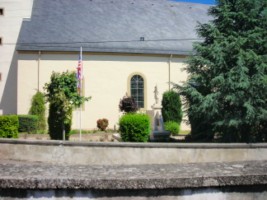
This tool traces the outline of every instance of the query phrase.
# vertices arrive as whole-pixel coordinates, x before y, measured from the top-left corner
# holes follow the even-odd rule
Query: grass
[[[179,134],[177,135],[186,135],[190,134],[190,130],[180,130]]]
[[[108,129],[104,131],[102,131],[98,129],[93,129],[95,130],[81,130],[82,135],[83,134],[87,134],[102,133],[115,133],[118,132],[112,129]],[[70,135],[75,134],[81,133],[80,132],[80,130],[78,129],[73,129],[72,131],[71,129]]]

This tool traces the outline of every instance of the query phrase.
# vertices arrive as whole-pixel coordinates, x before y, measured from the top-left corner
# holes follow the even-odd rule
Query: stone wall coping
[[[119,142],[82,142],[76,141],[74,142],[70,141],[48,140],[35,140],[13,139],[0,139],[0,144],[16,144],[29,145],[52,146],[62,146],[85,147],[101,147],[118,148],[116,147],[123,148],[183,148],[206,149],[246,149],[253,148],[251,149],[260,148],[267,148],[267,143],[141,143]]]
[[[35,190],[42,189],[93,189],[100,190],[151,189],[168,189],[173,188],[177,189],[192,188],[201,188],[243,186],[267,186],[267,161],[251,161],[222,163],[218,162],[210,163],[203,163],[152,165],[111,166],[93,165],[64,165],[35,162],[27,162],[4,160],[0,160],[0,189],[31,189]]]

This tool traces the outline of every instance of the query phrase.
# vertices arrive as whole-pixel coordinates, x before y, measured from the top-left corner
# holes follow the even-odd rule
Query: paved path
[[[98,166],[76,165],[58,165],[45,163],[12,161],[8,160],[0,160],[0,188],[33,189],[86,189],[155,189],[204,187],[254,185],[267,185],[267,161],[254,161],[225,163],[212,163],[190,164],[156,165],[111,166]]]

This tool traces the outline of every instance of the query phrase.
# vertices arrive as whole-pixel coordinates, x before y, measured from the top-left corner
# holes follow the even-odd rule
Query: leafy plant
[[[123,112],[129,113],[131,112],[133,113],[137,111],[138,109],[138,107],[134,99],[134,98],[126,96],[124,96],[123,99],[120,100],[119,107],[120,111]]]
[[[51,139],[55,139],[58,140],[63,139],[63,132],[65,132],[66,139],[68,139],[71,128],[72,112],[73,108],[81,106],[83,102],[88,101],[91,97],[84,97],[79,95],[77,89],[77,81],[75,72],[70,72],[66,72],[60,73],[52,72],[50,83],[46,84],[44,89],[46,90],[46,97],[50,104],[49,107],[49,116],[48,118],[49,132]]]
[[[119,129],[121,136],[122,140],[126,142],[146,142],[149,140],[150,130],[150,121],[149,116],[144,114],[129,113],[122,116],[119,121]]]
[[[37,126],[38,132],[43,133],[45,132],[46,128],[45,109],[46,111],[45,104],[45,98],[44,94],[38,91],[33,97],[32,100],[31,105],[31,109],[30,107],[29,113],[30,115],[34,115],[38,116],[38,122]]]
[[[101,131],[105,131],[108,126],[108,124],[109,124],[107,119],[105,118],[97,120],[97,126]]]
[[[33,133],[37,133],[38,127],[38,116],[34,115],[18,115],[19,125],[18,131],[21,132]]]
[[[181,94],[185,97],[188,108],[187,110],[192,130],[190,137],[196,140],[206,138],[206,142],[214,140],[215,133],[219,141],[224,142],[267,142],[267,136],[267,64],[266,54],[267,50],[267,14],[266,10],[267,4],[267,0],[242,0],[230,1],[218,0],[216,6],[210,7],[209,14],[214,17],[210,23],[199,25],[197,31],[199,35],[204,41],[194,45],[194,54],[188,61],[187,71],[190,75],[189,81],[180,88]]]
[[[178,135],[180,130],[180,125],[176,122],[172,121],[168,121],[164,123],[164,126],[165,130],[169,131],[172,135]]]
[[[5,116],[0,116],[0,137],[5,138],[18,138],[18,126],[19,128],[18,116],[16,115],[3,115]]]
[[[164,122],[173,121],[178,123],[179,124],[181,123],[182,119],[182,112],[180,95],[176,92],[172,90],[170,91],[168,91],[164,92],[162,100],[162,114],[163,120]]]

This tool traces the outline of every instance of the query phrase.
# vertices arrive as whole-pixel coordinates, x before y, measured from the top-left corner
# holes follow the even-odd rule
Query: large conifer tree
[[[192,129],[192,135],[193,139],[198,139],[213,140],[215,136],[224,142],[246,142],[267,141],[267,0],[218,0],[217,5],[210,8],[208,13],[214,18],[210,23],[198,25],[197,32],[205,41],[194,45],[194,55],[189,58],[187,71],[190,75],[190,79],[182,88],[182,93],[186,98],[188,105],[188,114]]]

